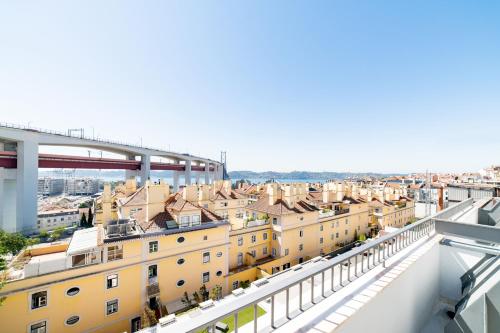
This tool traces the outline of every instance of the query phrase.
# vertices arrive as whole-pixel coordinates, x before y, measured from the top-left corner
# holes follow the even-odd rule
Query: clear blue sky
[[[0,120],[59,130],[81,126],[101,137],[144,143],[218,158],[220,149],[228,151],[228,165],[231,170],[277,170],[409,172],[429,169],[435,171],[475,171],[500,160],[500,1],[325,1],[142,1],[136,2],[112,1],[1,1],[0,6]]]

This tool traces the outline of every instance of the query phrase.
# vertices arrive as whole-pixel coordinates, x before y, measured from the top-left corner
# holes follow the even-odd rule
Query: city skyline
[[[318,3],[314,6],[285,2],[248,4],[180,2],[135,5],[113,4],[30,4],[12,3],[0,5],[0,38],[4,46],[0,56],[0,120],[56,130],[82,127],[100,137],[164,147],[218,159],[220,150],[228,151],[228,170],[279,171],[340,171],[393,173],[473,171],[500,162],[493,157],[498,140],[495,127],[499,120],[498,103],[500,45],[491,42],[499,38],[498,4],[483,2],[468,4],[452,2],[436,4],[429,1],[415,6],[396,2],[360,3]]]

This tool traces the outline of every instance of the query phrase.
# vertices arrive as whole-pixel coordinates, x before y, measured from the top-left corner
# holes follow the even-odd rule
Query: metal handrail
[[[331,259],[312,259],[302,264],[302,269],[296,272],[296,274],[279,281],[272,281],[276,275],[268,277],[265,283],[257,281],[257,290],[241,296],[233,302],[228,302],[220,307],[215,306],[206,310],[201,310],[201,314],[186,321],[170,324],[167,329],[182,332],[196,332],[210,327],[214,331],[217,322],[231,315],[237,320],[237,314],[242,310],[253,305],[254,309],[254,332],[257,332],[256,311],[257,303],[271,298],[271,328],[276,328],[274,318],[274,296],[284,291],[289,292],[290,288],[300,285],[299,300],[299,307],[302,312],[302,283],[307,280],[312,280],[311,287],[311,303],[315,304],[319,301],[314,299],[314,279],[316,275],[322,274],[322,299],[326,298],[325,289],[325,273],[332,274],[330,293],[334,293],[339,289],[350,283],[352,259],[354,263],[354,276],[359,277],[358,273],[363,274],[381,264],[385,265],[385,260],[411,244],[434,231],[434,219],[439,218],[442,214],[448,216],[458,212],[472,204],[472,198],[435,214],[404,227],[399,230],[362,245]],[[334,270],[340,266],[340,284],[334,287]],[[347,280],[342,280],[343,264],[347,264]],[[358,256],[361,256],[361,272],[358,268]],[[280,273],[296,270],[296,265]],[[316,262],[315,266],[303,267],[312,262]],[[287,319],[293,319],[287,311]],[[287,298],[287,309],[288,311],[288,296]]]

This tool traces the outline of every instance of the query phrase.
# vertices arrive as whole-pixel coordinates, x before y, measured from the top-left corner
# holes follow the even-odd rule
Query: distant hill
[[[268,171],[264,172],[242,171],[232,171],[228,173],[232,180],[249,179],[258,179],[263,181],[271,179],[289,179],[304,180],[308,179],[321,180],[354,178],[371,177],[380,178],[394,176],[400,176],[405,174],[393,174],[371,173],[372,172],[364,173],[336,172],[320,172],[302,171],[282,172]],[[99,172],[98,170],[76,170],[75,175],[77,177],[94,177],[106,179],[124,179],[125,171],[121,170],[103,170]],[[155,171],[152,176],[153,180],[155,177],[168,178],[172,177],[172,171]],[[39,177],[48,176],[58,176],[53,170],[44,170],[39,172]]]
[[[368,172],[368,173],[333,172],[320,172],[302,171],[282,172],[268,171],[264,172],[242,171],[232,171],[228,173],[233,180],[244,179],[261,179],[265,180],[272,179],[318,179],[322,180],[337,179],[370,177],[382,178],[380,177],[400,176],[404,174],[397,174],[393,173],[389,174],[375,173]]]

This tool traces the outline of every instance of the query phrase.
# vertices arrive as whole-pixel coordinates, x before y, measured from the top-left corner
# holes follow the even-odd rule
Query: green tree
[[[359,241],[366,241],[366,235],[362,233],[361,233],[358,238]]]
[[[49,237],[49,233],[45,230],[41,230],[39,234],[39,237],[43,239],[46,238],[48,238]]]
[[[88,221],[87,223],[88,227],[92,227],[93,225],[93,216],[92,209],[89,205],[88,216]]]
[[[2,254],[10,253],[14,255],[16,254],[26,246],[29,244],[28,239],[20,233],[7,233],[3,231],[0,231],[0,245],[3,249],[2,251],[0,248],[0,252],[4,252]]]
[[[3,256],[9,254],[15,255],[19,253],[22,249],[28,245],[34,243],[24,236],[18,233],[8,233],[0,229],[0,290],[4,284],[3,276],[3,272],[6,268],[6,262]],[[5,299],[5,296],[0,299],[0,306]]]
[[[60,239],[63,234],[65,230],[64,227],[58,227],[53,231],[51,235],[54,240],[56,240]]]
[[[85,227],[86,229],[87,225],[87,219],[85,213],[83,213],[81,217],[80,224],[81,227]]]

